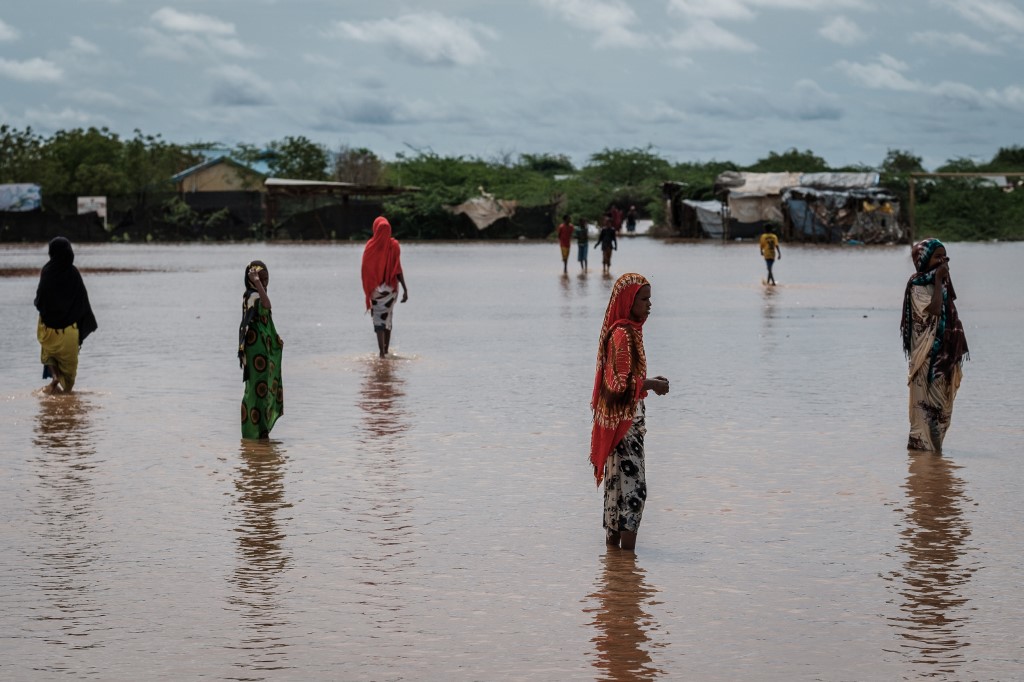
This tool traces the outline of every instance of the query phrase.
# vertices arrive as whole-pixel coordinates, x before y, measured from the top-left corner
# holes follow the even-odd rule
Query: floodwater
[[[0,276],[0,581],[0,679],[211,680],[1007,680],[1024,678],[1024,522],[1020,511],[1024,436],[1021,339],[1024,335],[1024,244],[951,244],[951,269],[971,350],[943,456],[907,453],[907,389],[898,326],[904,284],[911,271],[907,247],[784,247],[775,289],[761,286],[763,263],[754,244],[690,244],[623,238],[614,257],[614,272],[641,271],[653,281],[653,314],[644,330],[650,372],[672,379],[672,394],[648,398],[647,472],[650,493],[635,555],[603,547],[600,493],[588,467],[589,401],[599,327],[612,283],[592,253],[590,275],[563,277],[555,244],[405,244],[402,252],[411,298],[397,310],[391,359],[379,362],[359,283],[360,245],[80,245],[75,248],[101,328],[84,344],[75,395],[42,396],[32,276]],[[285,412],[268,443],[241,442],[238,421],[242,384],[235,354],[244,265],[255,257],[268,262],[275,321],[284,340]],[[0,247],[0,271],[43,266],[46,245]]]

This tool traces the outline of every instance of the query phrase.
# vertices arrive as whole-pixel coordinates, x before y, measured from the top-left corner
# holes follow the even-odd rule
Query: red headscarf
[[[642,323],[632,319],[630,315],[636,295],[641,288],[649,283],[643,276],[635,273],[621,275],[614,285],[605,315],[599,339],[596,370],[591,405],[593,412],[593,422],[590,461],[594,467],[595,480],[600,484],[604,476],[604,468],[607,457],[630,429],[638,401],[644,396],[643,385],[646,378],[646,363],[642,333]],[[604,381],[609,340],[616,328],[623,328],[629,336],[631,348],[630,382],[624,394],[610,391]]]
[[[362,258],[362,280],[365,297],[366,309],[371,308],[371,293],[382,284],[386,284],[392,288],[397,290],[398,282],[397,278],[402,272],[399,242],[391,236],[391,225],[385,217],[380,216],[373,222],[373,235],[366,244]]]

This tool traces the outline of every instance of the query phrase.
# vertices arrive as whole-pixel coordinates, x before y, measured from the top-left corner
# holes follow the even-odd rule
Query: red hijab
[[[373,222],[373,235],[366,244],[362,258],[362,280],[365,297],[365,303],[368,310],[371,306],[371,294],[380,284],[386,284],[393,289],[397,289],[398,283],[397,277],[402,273],[399,242],[391,236],[391,225],[385,217],[380,216]]]
[[[604,468],[607,457],[623,438],[631,426],[637,403],[644,395],[643,386],[646,376],[646,359],[643,345],[642,328],[643,323],[633,320],[630,315],[635,298],[639,290],[650,283],[643,276],[635,273],[621,275],[614,285],[605,315],[599,339],[595,377],[591,405],[593,412],[593,422],[590,461],[594,467],[595,480],[600,484],[604,476]],[[632,347],[630,377],[630,385],[624,394],[617,394],[607,389],[604,380],[609,340],[616,328],[623,328],[629,335]]]

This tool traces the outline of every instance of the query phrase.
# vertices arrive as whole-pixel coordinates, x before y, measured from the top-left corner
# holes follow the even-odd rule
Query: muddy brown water
[[[903,288],[910,271],[907,248],[784,247],[775,289],[761,286],[763,264],[753,244],[676,244],[624,237],[614,257],[613,272],[641,271],[653,281],[653,313],[645,329],[649,368],[672,379],[672,394],[647,400],[649,497],[635,555],[603,548],[600,496],[588,467],[589,403],[598,329],[612,283],[592,253],[590,275],[563,277],[556,244],[405,244],[402,252],[411,298],[396,313],[392,360],[378,361],[359,286],[360,245],[78,245],[76,249],[100,327],[83,348],[75,395],[41,396],[33,277],[0,277],[0,476],[1,675],[4,679],[443,680],[897,680],[901,679],[1006,680],[1024,677],[1024,524],[1020,510],[1024,432],[1020,338],[1024,337],[1024,244],[951,244],[948,250],[971,351],[943,457],[907,453],[907,391],[898,328]],[[241,442],[237,420],[242,385],[235,355],[244,264],[256,257],[268,262],[275,321],[284,340],[285,413],[267,444]],[[0,247],[0,269],[38,269],[46,261],[45,245]]]

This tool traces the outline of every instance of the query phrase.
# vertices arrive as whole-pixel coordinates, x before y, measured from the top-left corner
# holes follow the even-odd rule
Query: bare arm
[[[403,291],[403,295],[401,300],[404,304],[408,299],[408,292],[406,283],[403,275],[404,274],[400,273],[397,275],[397,279],[401,286]]]
[[[248,276],[250,282],[259,295],[261,304],[268,311],[272,309],[271,301],[256,271],[250,271]]]
[[[646,378],[643,386],[643,390],[650,390],[659,395],[666,395],[669,391],[669,381],[666,377],[660,376]]]

